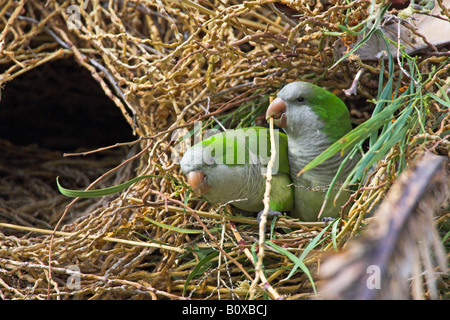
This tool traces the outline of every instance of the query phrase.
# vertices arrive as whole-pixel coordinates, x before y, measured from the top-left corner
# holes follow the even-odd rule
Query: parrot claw
[[[278,211],[270,211],[270,209],[267,213],[267,217],[276,216],[282,215],[282,213]],[[258,225],[260,225],[261,219],[262,213],[263,215],[264,210],[262,210],[258,213],[257,218]]]

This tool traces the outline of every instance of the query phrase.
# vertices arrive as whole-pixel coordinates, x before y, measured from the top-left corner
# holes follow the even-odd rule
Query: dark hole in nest
[[[99,84],[93,79],[88,71],[69,59],[65,59],[45,64],[18,77],[4,86],[0,103],[0,138],[7,140],[17,145],[23,145],[36,144],[42,148],[67,152],[76,150],[80,148],[95,148],[121,142],[133,140],[132,129],[126,121],[120,111],[104,93]]]
[[[114,103],[105,95],[103,90],[87,70],[78,65],[72,60],[67,59],[48,63],[23,74],[6,84],[3,89],[0,104],[0,221],[25,226],[34,226],[48,229],[55,225],[63,212],[65,207],[72,199],[59,194],[56,185],[56,179],[58,175],[63,186],[73,189],[83,189],[104,173],[120,164],[128,156],[129,147],[114,148],[82,157],[63,157],[63,152],[83,151],[135,140],[130,126]],[[74,208],[70,210],[65,221],[76,219],[81,214],[92,211],[93,206],[101,206],[105,198],[81,199]],[[115,175],[110,175],[95,187],[103,188],[114,184]],[[122,172],[119,180],[128,179],[132,171],[128,170],[126,174]],[[4,73],[5,67],[0,66],[0,74]]]

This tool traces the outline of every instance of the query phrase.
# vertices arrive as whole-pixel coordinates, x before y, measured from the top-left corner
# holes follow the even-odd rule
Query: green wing
[[[270,210],[274,211],[283,212],[291,212],[294,208],[294,187],[288,174],[281,173],[283,174],[274,175],[272,178],[271,191],[270,195],[269,206]]]
[[[217,163],[221,163],[229,165],[235,165],[254,164],[259,163],[265,166],[269,163],[271,153],[270,132],[269,128],[259,127],[248,127],[248,128],[229,130],[214,135],[202,141],[195,146],[199,145],[203,148],[209,148],[211,156],[215,158]],[[277,172],[285,173],[289,173],[289,169],[287,147],[287,137],[284,133],[274,130],[274,135],[277,153],[276,161],[273,167],[278,168]]]

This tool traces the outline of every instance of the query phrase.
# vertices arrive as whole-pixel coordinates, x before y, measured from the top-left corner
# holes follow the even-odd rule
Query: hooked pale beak
[[[206,175],[200,170],[193,170],[195,171],[190,171],[187,175],[187,180],[190,185],[194,191],[203,194],[209,191],[211,187],[209,186],[207,182]]]
[[[267,120],[272,117],[275,125],[281,128],[285,128],[286,126],[286,105],[282,98],[276,97],[271,103],[268,108],[266,112],[266,118]]]

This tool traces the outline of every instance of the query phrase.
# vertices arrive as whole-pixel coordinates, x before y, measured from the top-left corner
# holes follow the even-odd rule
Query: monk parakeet
[[[316,221],[324,200],[329,185],[335,176],[345,156],[338,153],[314,168],[298,176],[297,175],[308,163],[319,155],[333,143],[339,139],[352,129],[349,112],[343,101],[328,91],[310,83],[300,81],[291,83],[282,88],[270,105],[266,113],[267,118],[274,117],[274,123],[286,131],[288,138],[288,153],[291,178],[295,186],[295,209],[290,215],[305,221]],[[349,196],[348,192],[341,192],[341,196],[334,202],[335,197],[338,191],[333,189],[324,208],[321,217],[329,217],[333,218],[338,216],[342,205],[347,201]],[[355,157],[347,162],[336,183],[342,183],[358,161]]]
[[[194,191],[200,194],[208,201],[215,204],[229,203],[242,210],[250,212],[260,212],[264,209],[263,200],[266,183],[265,173],[270,156],[270,136],[269,129],[261,127],[251,127],[242,129],[230,130],[216,134],[192,146],[184,155],[180,163],[182,172],[186,175],[188,182]],[[272,177],[269,207],[270,211],[279,212],[291,211],[294,206],[294,193],[292,183],[289,176],[289,168],[287,156],[287,138],[285,134],[275,131],[275,139],[277,152],[276,160],[272,168]]]

